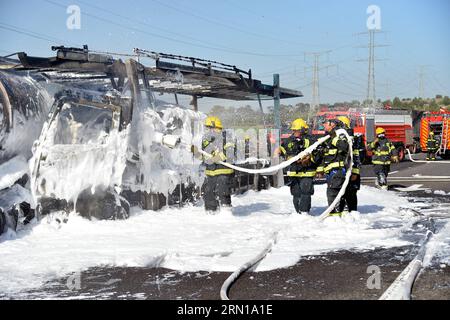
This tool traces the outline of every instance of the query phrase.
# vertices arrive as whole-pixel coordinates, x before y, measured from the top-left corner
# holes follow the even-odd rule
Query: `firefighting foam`
[[[406,208],[417,208],[417,204],[410,204],[407,199],[387,191],[375,192],[376,188],[363,186],[360,195],[360,211],[343,218],[330,218],[321,223],[315,216],[322,212],[326,204],[325,186],[318,186],[312,200],[312,216],[296,215],[288,187],[257,192],[251,191],[243,195],[232,197],[233,213],[222,211],[215,215],[206,215],[202,206],[189,206],[182,208],[167,208],[157,212],[133,208],[130,219],[121,221],[89,221],[73,213],[66,223],[58,224],[55,220],[56,216],[49,217],[26,227],[15,234],[10,232],[1,237],[0,252],[2,259],[0,266],[0,292],[20,293],[19,291],[37,287],[54,278],[96,266],[142,266],[164,267],[181,271],[233,271],[264,248],[267,239],[276,230],[280,230],[277,243],[268,257],[262,261],[257,270],[262,271],[294,265],[302,256],[318,254],[341,249],[363,250],[379,247],[392,247],[406,245],[410,243],[403,235],[403,230],[414,222],[414,216]],[[399,212],[399,206],[406,207]]]

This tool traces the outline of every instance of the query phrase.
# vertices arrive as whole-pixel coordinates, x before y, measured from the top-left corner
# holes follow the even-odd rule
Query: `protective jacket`
[[[352,174],[355,174],[360,175],[361,162],[360,153],[360,149],[362,149],[361,143],[361,139],[357,139],[354,135],[354,130],[350,128],[346,129],[346,130],[349,135],[352,139],[353,141],[352,145],[353,155],[353,161]]]
[[[391,157],[397,154],[395,146],[391,143],[389,139],[385,138],[379,138],[377,142],[373,142],[369,144],[368,149],[370,151],[373,153],[372,158],[372,163],[375,165],[391,165]]]
[[[314,143],[311,137],[307,135],[299,137],[294,137],[296,136],[292,135],[285,140],[280,148],[282,155],[288,160],[293,157],[297,155],[304,150]],[[307,164],[304,165],[299,162],[293,162],[288,169],[287,175],[290,177],[315,177],[317,167],[321,160],[317,151],[314,151],[311,155],[311,161]]]
[[[324,144],[323,151],[323,159],[317,170],[318,173],[323,173],[327,174],[334,169],[340,169],[345,168],[346,164],[346,160],[348,155],[349,149],[348,143],[345,135],[343,134],[337,136],[334,130],[331,134],[331,138],[327,140]]]
[[[219,156],[221,161],[226,162],[233,163],[235,158],[235,143],[226,143],[226,138],[225,131],[219,132],[212,130],[204,135],[202,141],[202,150],[206,151],[214,156]],[[226,175],[230,175],[234,173],[234,170],[227,167],[223,165],[216,163],[205,157],[203,157],[203,161],[206,168],[206,175],[209,176]]]
[[[433,138],[428,138],[427,141],[427,150],[432,151],[437,151],[439,148],[439,143],[437,139]]]

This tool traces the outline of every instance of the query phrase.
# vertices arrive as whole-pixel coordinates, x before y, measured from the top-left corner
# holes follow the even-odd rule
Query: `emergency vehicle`
[[[439,140],[439,150],[438,152],[443,159],[450,159],[450,111],[442,110],[437,112],[425,112],[421,120],[420,131],[420,145],[423,152],[427,152],[427,140],[430,132],[433,132],[435,134],[435,138]]]

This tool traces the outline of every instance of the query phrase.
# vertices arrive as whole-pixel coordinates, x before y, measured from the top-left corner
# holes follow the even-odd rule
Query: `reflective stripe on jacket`
[[[391,156],[396,155],[396,149],[394,145],[386,138],[382,138],[384,139],[379,139],[377,143],[373,142],[369,144],[368,149],[370,152],[371,150],[373,154],[372,157],[372,163],[376,165],[390,165],[391,163]]]
[[[298,138],[292,135],[284,141],[280,147],[280,149],[283,155],[287,160],[297,155],[303,151],[310,146],[313,142],[310,136],[303,136]],[[316,173],[317,163],[319,160],[317,153],[313,152],[311,155],[311,162],[308,166],[304,166],[300,163],[296,162],[290,165],[288,169],[287,175],[290,177],[314,177]]]
[[[323,153],[323,160],[321,164],[317,169],[317,172],[329,173],[332,169],[345,168],[347,158],[349,150],[348,142],[345,135],[336,136],[334,132],[332,134],[332,138],[325,142],[325,147]]]
[[[206,151],[214,156],[219,155],[224,162],[228,162],[232,163],[234,159],[235,144],[231,143],[226,143],[225,141],[223,132],[211,131],[204,135],[202,142],[202,150]],[[209,159],[203,158],[203,162],[206,167],[206,171],[205,172],[207,176],[228,175],[233,174],[234,170],[220,164],[214,163]]]
[[[427,150],[435,150],[439,149],[439,142],[435,139],[430,139],[430,137],[427,141]]]

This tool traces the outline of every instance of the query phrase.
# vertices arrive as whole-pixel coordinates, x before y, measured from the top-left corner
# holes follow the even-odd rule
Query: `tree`
[[[446,106],[450,105],[450,100],[449,96],[445,96],[442,101],[441,103]]]
[[[396,109],[401,109],[402,107],[402,103],[398,97],[395,97],[393,101],[393,108]]]

